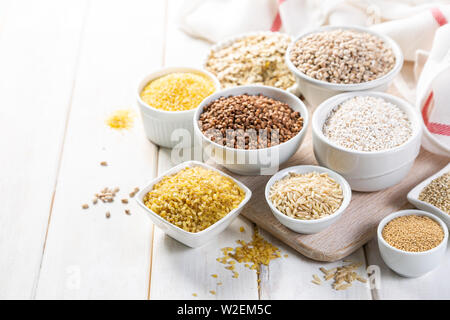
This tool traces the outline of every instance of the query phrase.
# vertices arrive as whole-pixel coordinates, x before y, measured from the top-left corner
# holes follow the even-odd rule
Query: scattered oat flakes
[[[105,216],[107,217],[105,218],[110,218],[111,215],[109,211],[107,212],[106,212]]]
[[[107,166],[109,164],[105,161],[103,161],[99,163],[101,164],[99,165],[103,166]]]
[[[89,207],[89,205],[87,204],[83,204],[82,207],[82,209],[88,209]]]
[[[217,294],[216,293],[216,291],[212,290],[210,291],[209,292],[213,295]]]
[[[130,215],[131,215],[131,213],[129,209],[126,209],[125,212],[125,214]]]
[[[121,202],[125,204],[128,204],[128,199],[122,199]]]

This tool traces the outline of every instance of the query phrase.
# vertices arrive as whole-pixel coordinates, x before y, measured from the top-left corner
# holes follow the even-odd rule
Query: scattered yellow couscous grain
[[[204,99],[215,91],[215,85],[212,80],[201,74],[185,72],[187,73],[172,73],[161,77],[148,83],[141,92],[141,99],[151,107],[167,111],[181,111],[190,110],[196,108],[200,103]]]
[[[133,126],[134,118],[135,113],[131,110],[116,110],[107,118],[106,122],[109,127],[113,129],[128,129],[132,127]]]
[[[255,227],[253,236],[251,241],[247,243],[241,240],[236,241],[242,246],[233,249],[229,247],[221,249],[224,255],[223,257],[218,259],[221,263],[230,264],[224,268],[233,271],[233,277],[237,278],[239,275],[235,270],[235,262],[244,263],[244,266],[252,270],[259,272],[261,264],[268,265],[271,260],[281,257],[281,253],[279,249],[261,236]]]
[[[165,177],[155,185],[151,191],[146,194],[143,200],[146,206],[160,216],[172,224],[189,232],[199,232],[209,227],[224,217],[239,205],[245,197],[245,192],[231,179],[222,175],[216,171],[198,166],[186,168],[170,176]]]
[[[245,228],[241,226],[240,229],[241,234],[243,232],[245,232]]]
[[[210,275],[214,278],[218,278],[218,276],[219,275],[215,274]]]

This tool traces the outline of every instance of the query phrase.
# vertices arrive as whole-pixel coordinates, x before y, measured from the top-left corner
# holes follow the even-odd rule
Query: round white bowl
[[[378,244],[381,256],[388,267],[400,275],[406,277],[418,277],[423,275],[438,267],[446,254],[448,238],[448,230],[446,225],[437,217],[427,212],[418,210],[403,210],[391,214],[386,217],[379,223],[377,231]],[[387,243],[382,236],[382,230],[387,223],[393,219],[404,215],[416,215],[429,217],[439,223],[444,231],[444,239],[438,246],[430,250],[422,252],[408,252],[396,248]]]
[[[263,175],[272,174],[278,170],[280,165],[287,161],[298,149],[302,142],[305,136],[309,121],[308,111],[303,102],[296,96],[284,90],[268,86],[252,85],[247,86],[239,86],[222,90],[206,98],[200,105],[195,112],[194,119],[194,131],[199,140],[201,140],[206,157],[214,159],[216,163],[220,164],[232,172],[243,175]],[[198,121],[203,111],[203,108],[211,102],[221,97],[237,96],[242,94],[256,95],[261,94],[287,104],[295,111],[298,111],[303,119],[303,127],[299,133],[288,141],[272,147],[252,150],[246,150],[233,148],[217,144],[209,139],[203,134],[198,125]]]
[[[181,142],[184,147],[191,146],[193,134],[192,120],[196,109],[181,111],[167,111],[154,108],[150,106],[142,100],[140,95],[144,87],[151,81],[171,73],[180,72],[185,72],[200,74],[206,76],[212,80],[217,90],[220,90],[220,84],[216,77],[210,73],[204,70],[194,68],[180,67],[166,67],[158,70],[145,77],[140,83],[137,90],[137,99],[141,112],[145,132],[148,139],[156,144],[164,147],[171,148]],[[189,141],[178,140],[182,137],[189,137]],[[184,132],[177,131],[181,134],[176,134],[176,129],[184,129]],[[175,131],[175,136],[171,136]]]
[[[385,189],[398,183],[405,177],[411,168],[420,150],[422,130],[420,116],[417,111],[408,102],[389,94],[378,92],[354,92],[341,94],[330,98],[317,107],[314,113],[312,121],[313,144],[315,157],[319,164],[335,171],[344,176],[351,186],[352,190],[368,192]],[[405,143],[395,148],[374,152],[352,150],[339,146],[324,136],[322,129],[324,124],[332,110],[343,102],[355,96],[369,96],[381,98],[397,106],[406,113],[411,123],[412,129],[412,135]]]
[[[310,234],[317,233],[325,229],[337,221],[348,206],[351,200],[351,196],[352,194],[351,189],[347,181],[340,175],[333,171],[323,167],[308,165],[301,165],[299,166],[295,166],[284,169],[275,174],[268,182],[265,189],[265,195],[266,201],[275,217],[279,220],[279,222],[291,230],[303,234]],[[270,189],[274,183],[280,180],[292,172],[302,174],[314,171],[320,173],[326,173],[340,185],[343,191],[343,202],[337,211],[330,215],[320,219],[312,220],[302,220],[293,218],[286,215],[279,211],[273,204],[269,197]]]
[[[217,43],[211,47],[204,59],[203,62],[203,67],[206,71],[206,65],[209,58],[212,53],[219,50],[229,46],[233,44],[235,42],[243,39],[250,36],[269,35],[278,34],[279,32],[264,31],[261,31],[257,32],[251,32],[238,35],[230,37],[222,41]],[[289,92],[294,94],[295,95],[299,95],[297,83],[286,89]],[[292,36],[289,36],[291,39],[292,40]]]
[[[137,202],[147,214],[154,224],[160,228],[164,232],[171,237],[188,246],[194,248],[204,245],[224,231],[240,213],[245,205],[250,199],[252,195],[252,191],[239,181],[215,168],[197,161],[187,161],[176,166],[165,172],[155,179],[151,181],[139,191],[135,198]],[[231,211],[224,217],[207,228],[199,232],[189,232],[169,222],[147,207],[143,201],[146,194],[154,188],[152,187],[166,176],[175,174],[185,168],[190,167],[198,167],[198,166],[213,170],[228,178],[232,179],[245,193],[245,197],[237,207]]]
[[[308,102],[315,107],[327,99],[333,96],[344,92],[363,91],[386,91],[389,85],[402,68],[403,62],[403,54],[400,48],[396,42],[387,36],[367,28],[354,26],[325,26],[300,35],[292,42],[287,51],[285,56],[287,65],[291,71],[295,76],[300,91]],[[290,54],[296,42],[300,39],[308,35],[323,31],[335,30],[338,29],[352,30],[369,33],[379,37],[387,43],[392,49],[396,59],[393,69],[383,76],[371,81],[355,84],[337,84],[319,80],[313,78],[308,76],[296,68],[290,59]]]

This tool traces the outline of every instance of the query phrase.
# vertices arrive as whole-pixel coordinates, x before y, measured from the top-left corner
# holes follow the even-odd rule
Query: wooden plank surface
[[[0,299],[27,299],[33,297],[42,257],[46,231],[56,180],[65,122],[70,100],[86,1],[68,1],[48,0],[44,1],[21,0],[17,1],[0,1],[0,146],[2,153],[0,160],[0,251]]]
[[[335,261],[343,258],[357,250],[372,238],[379,221],[390,213],[398,210],[407,203],[406,195],[415,185],[443,167],[448,163],[449,158],[436,156],[422,149],[420,154],[408,175],[401,183],[382,191],[368,193],[352,192],[352,200],[349,206],[338,221],[322,232],[310,235],[304,235],[293,232],[282,225],[272,214],[266,202],[264,195],[265,185],[271,176],[245,176],[233,175],[252,190],[253,195],[245,210],[242,214],[255,223],[302,254],[312,259],[320,261]],[[296,165],[309,164],[317,164],[313,155],[311,134],[310,129],[304,143],[297,152],[282,168]]]
[[[188,248],[175,240],[165,235],[162,231],[155,227],[154,233],[152,267],[149,299],[258,299],[257,280],[255,272],[239,266],[237,270],[240,274],[239,279],[233,279],[230,271],[225,269],[216,259],[221,256],[220,248],[235,245],[235,241],[239,239],[247,240],[251,239],[252,223],[239,218],[217,238],[207,245],[197,249]],[[183,33],[177,26],[177,16],[182,0],[168,0],[168,7],[167,33],[164,64],[168,66],[189,66],[200,67],[204,56],[209,48],[208,44],[200,40],[194,39]],[[175,165],[171,160],[171,149],[159,148],[158,175]],[[243,235],[239,231],[241,226],[245,227],[246,231]],[[213,278],[210,274],[217,274],[219,278]],[[210,294],[211,290],[215,291],[216,295]],[[196,293],[198,297],[194,297],[192,293]],[[221,281],[223,285],[216,285]]]
[[[162,59],[162,52],[164,16],[164,2],[140,0],[125,1],[97,0],[90,3],[86,19],[85,32],[82,42],[79,65],[74,90],[62,161],[36,297],[40,299],[54,298],[73,299],[83,298],[92,299],[105,298],[146,299],[148,291],[152,230],[150,221],[143,215],[137,213],[137,205],[132,200],[127,207],[119,201],[135,187],[154,177],[156,172],[157,148],[145,138],[135,102],[135,92],[138,81],[152,69],[159,65]],[[105,119],[114,109],[135,109],[137,118],[133,129],[122,132],[115,131],[106,126]],[[117,187],[121,190],[113,203],[92,205],[88,210],[82,210],[81,205],[91,201],[93,195],[105,187]],[[132,216],[126,215],[123,210],[128,207],[132,211]],[[100,167],[100,161],[108,161],[108,167]],[[111,218],[106,220],[105,211],[111,211]]]

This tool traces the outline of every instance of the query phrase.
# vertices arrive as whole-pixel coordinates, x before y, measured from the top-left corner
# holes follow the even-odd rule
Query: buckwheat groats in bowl
[[[242,94],[234,96],[221,97],[205,106],[198,121],[199,128],[210,140],[224,146],[240,149],[259,149],[269,147],[286,142],[300,132],[303,126],[303,119],[298,111],[294,111],[289,105],[261,94],[255,95]]]
[[[297,40],[291,50],[289,58],[298,70],[311,78],[322,81],[339,84],[355,84],[374,80],[383,76],[393,69],[396,61],[396,58],[392,49],[385,41],[376,35],[358,30],[340,29],[320,31],[310,34]]]
[[[288,89],[296,83],[294,77],[286,66],[284,57],[288,46],[291,42],[291,37],[285,34],[279,33],[266,32],[245,35],[224,41],[224,42],[212,48],[205,62],[205,68],[217,77],[224,88],[232,87],[240,85],[257,84],[272,86],[282,89]]]

